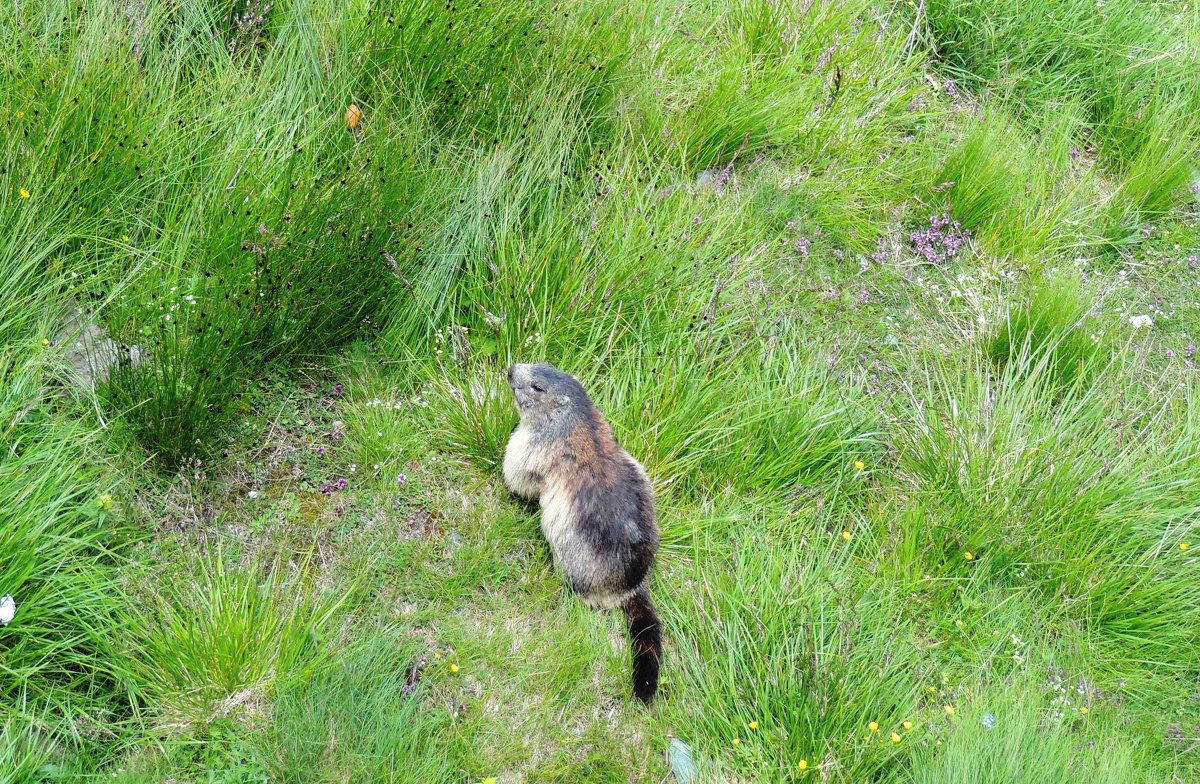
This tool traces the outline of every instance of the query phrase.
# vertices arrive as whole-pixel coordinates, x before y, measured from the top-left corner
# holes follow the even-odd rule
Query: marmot
[[[643,466],[616,443],[611,428],[576,378],[547,364],[513,364],[507,375],[521,418],[507,445],[503,469],[506,485],[518,496],[541,502],[541,528],[570,588],[594,609],[622,608],[626,615],[632,648],[634,696],[648,703],[657,691],[661,645],[660,621],[651,602],[646,582],[660,539],[652,487]]]

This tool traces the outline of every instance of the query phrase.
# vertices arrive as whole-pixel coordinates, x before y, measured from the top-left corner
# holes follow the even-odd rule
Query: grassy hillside
[[[28,1],[0,4],[0,591],[13,599],[12,621],[0,627],[0,782],[633,782],[637,781],[1057,784],[1070,778],[1162,784],[1200,780],[1200,190],[1200,16],[1189,2],[778,0],[708,2],[259,0]],[[653,477],[664,541],[650,590],[666,624],[662,695],[649,709],[630,701],[628,648],[621,618],[586,610],[555,572],[534,511],[507,494],[497,468],[516,416],[502,369],[540,359],[576,374]]]

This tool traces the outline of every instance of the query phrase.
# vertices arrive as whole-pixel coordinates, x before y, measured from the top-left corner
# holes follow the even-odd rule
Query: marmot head
[[[508,382],[513,391],[515,399],[522,421],[535,425],[546,424],[590,411],[592,404],[581,384],[572,376],[546,363],[531,364],[513,364],[507,372]]]

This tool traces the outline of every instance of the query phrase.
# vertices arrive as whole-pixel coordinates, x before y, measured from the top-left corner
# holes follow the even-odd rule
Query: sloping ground
[[[13,621],[0,627],[0,780],[535,782],[697,781],[1058,782],[1083,773],[1100,782],[1185,782],[1200,776],[1200,594],[1195,589],[1200,483],[1195,344],[1200,319],[1197,18],[1179,3],[720,3],[627,8],[612,3],[250,4],[31,4],[0,9],[2,311],[0,594],[13,596]],[[505,492],[496,465],[516,417],[501,369],[542,358],[578,375],[655,481],[665,538],[651,591],[667,626],[662,697],[647,710],[629,700],[628,649],[620,618],[587,611],[553,570],[536,515]],[[96,387],[79,384],[73,322],[118,360]],[[693,766],[667,760],[671,738],[688,745]]]

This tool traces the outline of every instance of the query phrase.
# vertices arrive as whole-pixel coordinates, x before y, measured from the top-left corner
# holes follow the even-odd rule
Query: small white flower
[[[0,626],[6,626],[12,621],[15,615],[16,607],[15,602],[12,596],[7,594],[0,598]]]
[[[502,312],[502,314],[498,316],[497,315],[485,310],[485,321],[490,328],[498,331],[504,323],[506,319],[506,311]]]
[[[1130,316],[1130,325],[1135,329],[1139,329],[1145,327],[1149,327],[1153,326],[1153,320],[1150,315],[1142,314],[1144,315]]]
[[[258,490],[252,490],[248,492],[248,497],[252,500],[257,499],[260,494]]]

